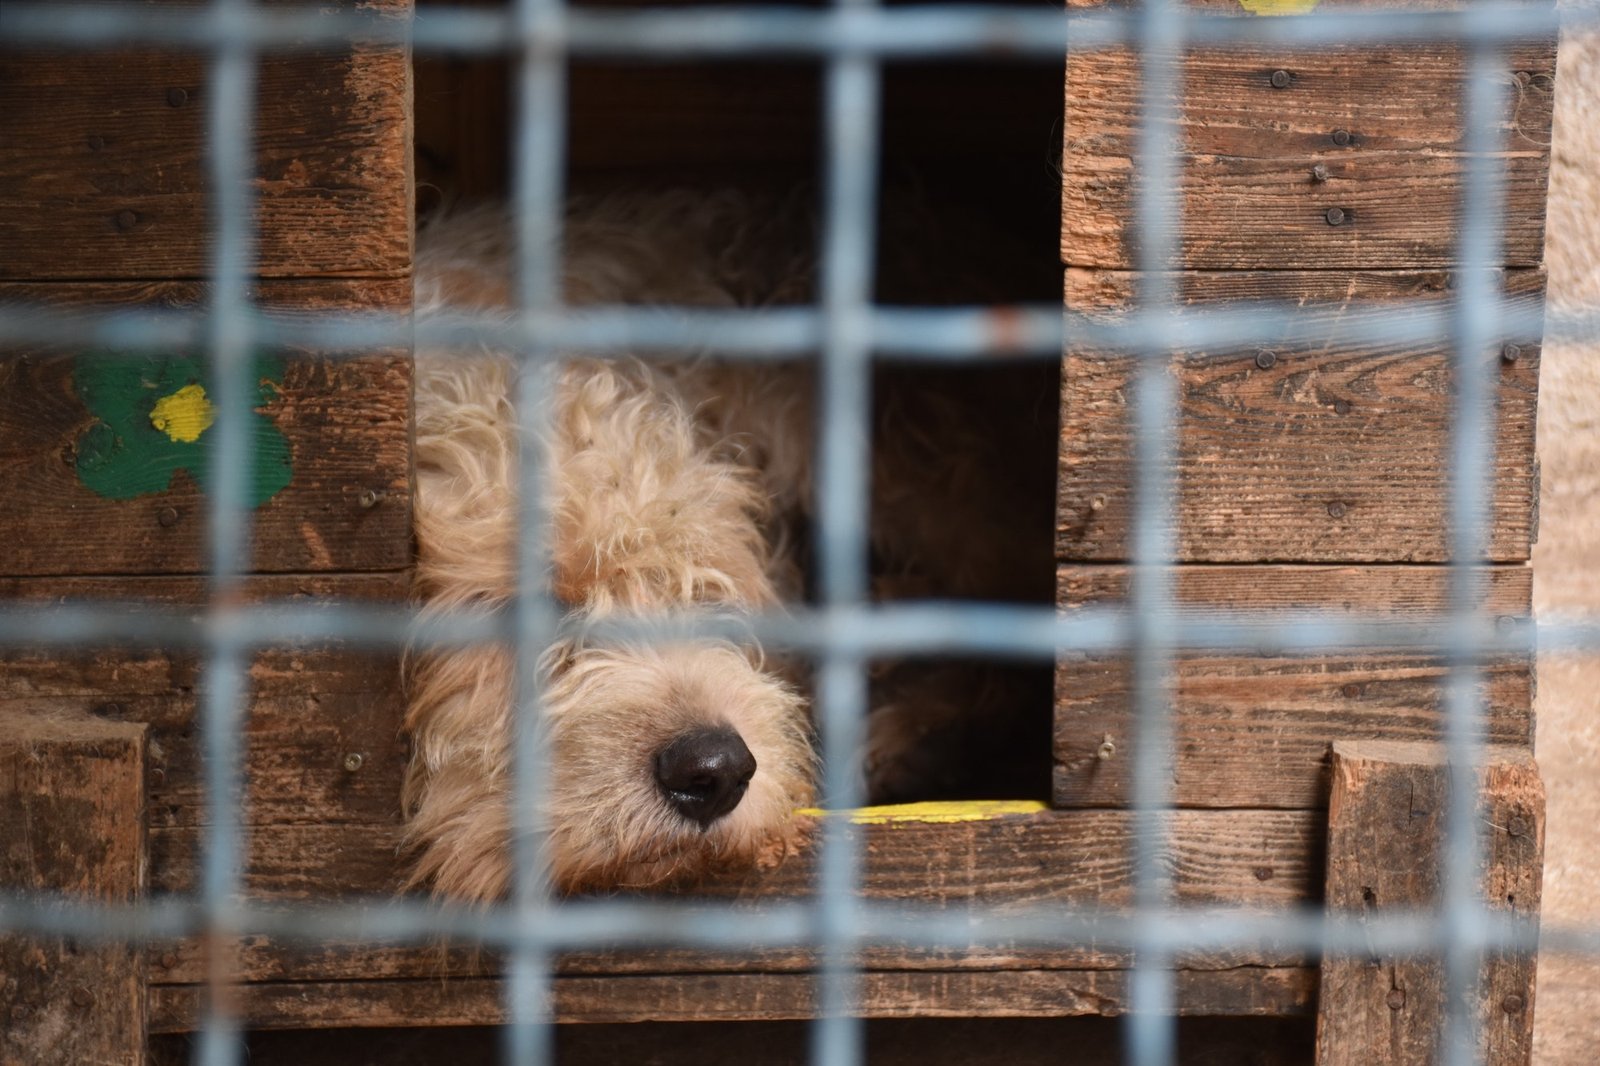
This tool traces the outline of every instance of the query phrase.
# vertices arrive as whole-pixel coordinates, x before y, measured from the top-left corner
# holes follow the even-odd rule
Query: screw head
[[[1339,146],[1348,146],[1352,141],[1352,135],[1348,130],[1342,129],[1337,129],[1332,132],[1331,138],[1334,143]]]
[[[362,767],[364,763],[364,758],[362,754],[357,752],[352,752],[345,755],[342,764],[345,771],[352,773],[359,771]]]
[[[1406,1003],[1406,995],[1404,989],[1392,988],[1387,995],[1386,1002],[1389,1008],[1396,1011],[1403,1009]]]
[[[133,229],[138,224],[138,215],[132,210],[125,209],[117,213],[114,217],[114,223],[117,229],[125,232]]]
[[[1272,368],[1278,359],[1274,351],[1263,349],[1255,353],[1254,362],[1257,367],[1264,370]]]
[[[179,519],[179,515],[176,509],[172,507],[164,507],[158,514],[157,518],[159,525],[165,528],[169,528],[175,525]]]
[[[1321,163],[1317,163],[1312,168],[1310,174],[1312,182],[1320,184],[1326,182],[1329,178],[1329,172],[1327,166]]]
[[[1337,227],[1341,225],[1345,222],[1347,217],[1346,213],[1342,208],[1336,207],[1330,207],[1325,212],[1324,216],[1328,225]]]
[[[1329,516],[1335,519],[1339,519],[1345,516],[1347,509],[1345,503],[1338,501],[1333,501],[1328,504],[1327,509]]]
[[[1277,89],[1283,89],[1288,87],[1291,82],[1291,74],[1287,71],[1282,69],[1273,71],[1270,77],[1270,84]]]
[[[1090,500],[1089,507],[1092,512],[1098,512],[1103,511],[1106,505],[1106,499],[1104,495],[1097,494]]]
[[[1113,757],[1116,752],[1116,746],[1109,735],[1103,738],[1096,751],[1096,758],[1101,761],[1106,761]]]
[[[1509,364],[1517,362],[1520,358],[1522,354],[1522,350],[1520,346],[1516,344],[1508,343],[1502,347],[1501,356],[1503,362]]]
[[[188,95],[186,91],[179,87],[172,87],[167,90],[166,97],[166,101],[169,106],[175,108],[181,107],[188,101]]]
[[[381,493],[375,490],[369,489],[362,491],[358,499],[359,505],[364,509],[369,509],[374,507],[381,501]]]

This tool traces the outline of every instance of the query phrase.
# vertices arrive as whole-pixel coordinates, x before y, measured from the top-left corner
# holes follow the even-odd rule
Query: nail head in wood
[[[1311,170],[1311,178],[1313,182],[1318,184],[1326,182],[1329,177],[1329,171],[1325,164],[1318,163],[1313,166]]]
[[[81,1008],[88,1008],[94,1004],[95,998],[92,992],[87,987],[79,986],[72,991],[71,996],[72,1002],[77,1006]]]
[[[1503,346],[1501,352],[1501,357],[1503,362],[1510,364],[1517,362],[1521,357],[1522,351],[1519,345],[1507,343]]]
[[[1280,69],[1273,72],[1270,77],[1271,86],[1277,89],[1283,89],[1288,87],[1291,83],[1291,76],[1288,71]]]
[[[1503,1011],[1508,1014],[1517,1014],[1522,1012],[1526,1006],[1524,997],[1516,993],[1509,993],[1502,999],[1501,1006]]]
[[[353,773],[359,771],[362,767],[364,763],[364,756],[359,753],[353,752],[347,754],[343,760],[343,768],[348,772]]]
[[[1334,409],[1336,413],[1341,415],[1348,414],[1351,409],[1351,405],[1348,400],[1340,399],[1334,402]]]
[[[1403,989],[1393,988],[1389,992],[1386,998],[1386,1003],[1391,1010],[1398,1011],[1404,1008],[1406,1001],[1406,995]]]
[[[1332,132],[1332,139],[1335,144],[1339,146],[1348,146],[1352,141],[1352,135],[1348,130],[1342,129],[1337,129]]]
[[[132,229],[137,225],[138,217],[134,211],[130,210],[124,210],[117,213],[114,218],[114,223],[119,230],[124,231],[128,231]]]
[[[1341,226],[1346,220],[1347,216],[1345,211],[1338,207],[1331,207],[1326,210],[1324,217],[1328,225],[1333,226]]]
[[[87,147],[92,151],[97,152],[102,150],[105,146],[105,142],[103,137],[99,135],[90,135],[87,139]]]
[[[171,507],[166,507],[161,509],[158,515],[158,521],[159,525],[165,528],[169,528],[175,525],[179,519],[179,515],[176,509]]]
[[[1345,516],[1347,509],[1344,503],[1339,501],[1335,501],[1328,504],[1327,511],[1330,517],[1335,519],[1339,519]]]
[[[1275,365],[1277,357],[1274,351],[1263,349],[1257,352],[1255,356],[1255,365],[1259,368],[1264,370],[1269,369]]]
[[[166,101],[170,107],[177,108],[181,107],[187,102],[188,98],[187,92],[183,89],[178,87],[168,88],[166,95]]]

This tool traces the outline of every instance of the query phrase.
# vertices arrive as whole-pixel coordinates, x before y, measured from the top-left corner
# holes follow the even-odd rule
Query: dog
[[[563,359],[553,373],[549,426],[535,443],[546,465],[550,591],[578,632],[585,621],[684,612],[766,613],[805,598],[814,414],[810,372],[802,365],[758,365],[698,357],[646,362],[625,357]],[[701,642],[651,647],[564,637],[535,662],[548,743],[542,814],[552,886],[565,894],[678,885],[723,869],[771,866],[802,843],[795,811],[814,802],[817,762],[803,676],[794,663],[768,658],[755,643]],[[563,296],[569,304],[649,304],[714,308],[798,303],[811,289],[809,237],[794,211],[753,204],[742,195],[672,192],[575,201],[564,224]],[[519,428],[513,363],[505,354],[486,351],[416,353],[416,591],[426,611],[504,607],[514,596]],[[506,648],[486,647],[421,654],[408,667],[411,756],[404,792],[412,886],[460,901],[491,902],[508,889],[514,671]],[[873,454],[875,595],[993,589],[1015,553],[993,530],[995,479],[982,469],[983,434],[951,441],[928,429],[929,404],[912,391],[880,404],[877,434],[894,442]],[[903,799],[935,776],[939,762],[964,761],[970,715],[994,686],[976,674],[902,665],[878,669],[863,772],[874,799]],[[509,305],[514,247],[503,211],[482,209],[454,214],[421,229],[416,260],[416,313],[504,310]],[[962,521],[964,512],[990,518],[985,529]]]

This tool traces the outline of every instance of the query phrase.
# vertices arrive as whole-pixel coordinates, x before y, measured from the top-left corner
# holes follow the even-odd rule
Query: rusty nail
[[[181,107],[187,102],[188,98],[187,92],[183,89],[178,87],[168,88],[166,95],[166,100],[169,106],[176,108]]]
[[[119,230],[126,231],[133,229],[137,225],[138,219],[137,214],[131,210],[124,210],[117,213],[114,219],[114,223]]]
[[[1351,405],[1348,400],[1340,399],[1334,402],[1334,409],[1336,413],[1341,415],[1348,414],[1351,409]]]
[[[1501,1005],[1502,1009],[1505,1013],[1512,1014],[1520,1013],[1525,1007],[1525,1001],[1523,997],[1516,993],[1509,993],[1502,1000]]]
[[[1274,876],[1275,870],[1269,866],[1258,866],[1253,869],[1253,875],[1258,881],[1265,882],[1271,880]]]
[[[1273,71],[1270,77],[1270,82],[1273,87],[1279,89],[1287,88],[1291,82],[1291,74],[1287,71],[1282,69]]]
[[[1502,347],[1501,354],[1502,361],[1508,364],[1515,363],[1522,356],[1522,350],[1518,344],[1507,343]]]
[[[1257,367],[1264,370],[1269,369],[1275,365],[1277,358],[1275,352],[1267,349],[1260,349],[1255,355],[1254,362]]]
[[[168,952],[162,955],[160,959],[160,964],[163,968],[170,969],[174,968],[179,960],[176,953]]]
[[[176,509],[170,506],[161,509],[158,515],[158,522],[160,526],[169,528],[175,525],[179,519],[179,515]]]
[[[72,1002],[77,1006],[81,1008],[86,1008],[92,1006],[94,1002],[94,997],[91,991],[87,987],[79,986],[72,991],[71,996]]]
[[[1342,129],[1337,129],[1332,132],[1332,139],[1335,144],[1339,146],[1348,146],[1352,140],[1352,136],[1348,130]]]
[[[1112,738],[1108,735],[1104,735],[1096,751],[1096,758],[1101,761],[1106,761],[1113,757],[1116,752],[1116,748]]]
[[[359,497],[359,503],[362,508],[369,509],[377,505],[381,499],[381,494],[375,490],[369,489],[362,492]]]
[[[1344,517],[1347,509],[1345,504],[1340,501],[1333,501],[1327,505],[1327,512],[1331,518],[1338,519]]]
[[[1406,999],[1406,995],[1403,989],[1397,988],[1392,988],[1385,999],[1389,1009],[1397,1011],[1405,1007]]]
[[[1343,695],[1347,698],[1355,698],[1361,694],[1361,689],[1359,685],[1352,683],[1343,686],[1341,690]]]
[[[1328,225],[1333,226],[1341,226],[1345,221],[1347,216],[1344,210],[1338,207],[1331,207],[1326,210],[1324,217]]]
[[[104,138],[99,135],[90,135],[87,139],[87,145],[90,150],[96,152],[100,151],[104,148],[105,144]]]
[[[1323,183],[1327,181],[1329,177],[1329,172],[1325,164],[1319,163],[1313,166],[1311,170],[1311,178],[1314,183]]]
[[[359,771],[364,763],[364,758],[362,754],[355,752],[345,754],[343,761],[343,768],[348,772],[353,773]]]

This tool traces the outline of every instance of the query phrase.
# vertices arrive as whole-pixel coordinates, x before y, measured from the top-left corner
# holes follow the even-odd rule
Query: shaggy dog
[[[803,544],[811,493],[811,378],[801,369],[689,359],[648,364],[623,358],[564,361],[555,375],[552,427],[542,440],[551,528],[549,586],[573,621],[680,611],[760,612],[803,597]],[[660,885],[728,867],[780,861],[797,844],[793,811],[812,801],[815,766],[807,704],[793,678],[754,647],[712,642],[649,648],[572,639],[549,648],[537,665],[549,746],[543,813],[553,883],[563,892]],[[504,606],[515,592],[518,423],[511,361],[493,352],[416,353],[417,592],[431,610]],[[790,212],[754,209],[740,197],[681,194],[607,198],[573,207],[565,226],[564,297],[570,304],[754,305],[798,301],[809,291],[807,241],[788,228]],[[507,650],[482,648],[428,654],[413,663],[408,726],[414,746],[405,792],[415,884],[459,900],[490,901],[507,890],[513,670]],[[986,586],[1014,559],[1005,541],[965,527],[961,512],[995,513],[992,480],[970,464],[982,442],[934,440],[917,405],[878,418],[897,444],[874,458],[876,594]],[[901,680],[893,694],[876,696],[864,769],[875,800],[898,798],[929,772],[928,737],[944,731],[948,750],[966,755],[958,722],[983,700],[981,681],[965,686],[938,668],[878,672]],[[417,313],[505,308],[514,251],[505,216],[482,210],[445,218],[420,234],[417,262]],[[910,565],[916,558],[949,560],[947,568]]]

